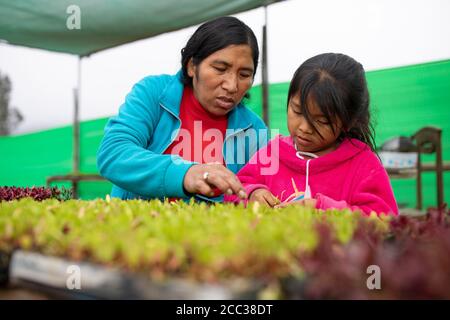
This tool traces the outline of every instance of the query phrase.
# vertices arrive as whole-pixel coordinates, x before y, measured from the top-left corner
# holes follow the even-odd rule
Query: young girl
[[[286,206],[294,203],[306,205],[325,210],[329,208],[359,210],[368,215],[372,212],[398,215],[398,210],[388,176],[374,150],[374,135],[370,121],[368,89],[362,65],[350,57],[342,54],[326,53],[308,59],[295,72],[288,91],[288,129],[291,136],[285,137],[280,135],[271,140],[265,148],[260,149],[237,175],[249,196],[248,201],[256,201],[274,207]],[[265,161],[260,161],[266,155],[270,155],[273,161],[279,161],[277,173],[264,175]],[[226,196],[225,201],[237,202],[241,201],[235,196]]]

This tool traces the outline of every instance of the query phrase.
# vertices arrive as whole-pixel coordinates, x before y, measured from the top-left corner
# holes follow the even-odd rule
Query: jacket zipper
[[[226,141],[230,138],[236,135],[241,132],[246,130],[251,127],[251,124],[248,125],[248,126],[237,131],[233,133],[228,136],[226,136],[223,142],[222,151],[223,156],[224,154],[224,160],[226,159],[225,152],[224,148],[225,150]],[[225,163],[226,165],[226,160]]]

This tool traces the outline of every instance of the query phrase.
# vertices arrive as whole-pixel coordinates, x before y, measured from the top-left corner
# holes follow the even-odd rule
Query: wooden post
[[[74,107],[73,130],[73,163],[72,174],[78,175],[80,171],[79,169],[80,159],[80,134],[79,111],[80,96],[81,78],[81,55],[78,58],[77,84],[77,88],[74,88]],[[74,180],[72,185],[73,191],[73,198],[76,199],[78,198],[78,182]]]
[[[443,169],[442,150],[442,132],[440,129],[437,133],[436,150],[436,172],[437,188],[436,193],[437,191],[437,201],[438,207],[441,207],[444,203],[444,192],[443,179],[443,175],[444,167]]]
[[[421,165],[422,167],[421,158],[420,147],[419,147],[417,155],[417,164],[416,183],[416,194],[417,202],[416,207],[418,210],[422,210],[422,180],[421,173],[422,175]]]

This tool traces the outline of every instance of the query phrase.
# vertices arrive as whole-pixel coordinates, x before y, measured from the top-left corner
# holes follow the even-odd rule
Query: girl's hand
[[[303,199],[295,201],[292,202],[282,203],[274,207],[277,208],[283,208],[292,205],[300,205],[308,207],[315,208],[317,201],[316,199]]]
[[[256,189],[250,194],[249,201],[254,202],[258,202],[264,205],[266,205],[272,207],[273,207],[281,202],[271,193],[271,192],[266,189],[262,188],[258,189]]]
[[[247,196],[242,185],[234,173],[221,164],[216,162],[217,163],[203,164],[197,164],[190,167],[186,173],[183,183],[183,187],[188,193],[197,194],[201,194],[210,197],[215,195],[214,189],[218,189],[222,192],[229,195],[234,194],[245,200]]]

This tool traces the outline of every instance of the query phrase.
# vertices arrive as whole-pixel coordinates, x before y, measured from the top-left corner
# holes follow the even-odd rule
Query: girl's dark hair
[[[369,94],[363,66],[352,58],[343,54],[325,53],[313,57],[305,61],[296,71],[291,81],[288,93],[288,103],[293,96],[299,94],[301,110],[309,124],[319,133],[308,111],[308,101],[312,100],[317,104],[329,123],[333,123],[337,119],[341,120],[343,126],[340,140],[347,138],[355,138],[367,144],[375,152],[374,130],[370,120],[369,103]]]
[[[259,52],[257,40],[252,30],[244,23],[238,19],[233,17],[221,17],[202,24],[189,39],[185,47],[181,50],[182,78],[183,85],[192,86],[192,79],[187,72],[187,66],[191,57],[194,65],[198,65],[207,57],[217,51],[225,48],[231,45],[238,45],[245,44],[249,45],[252,51],[252,55],[254,66],[253,77],[256,72],[258,62]]]

